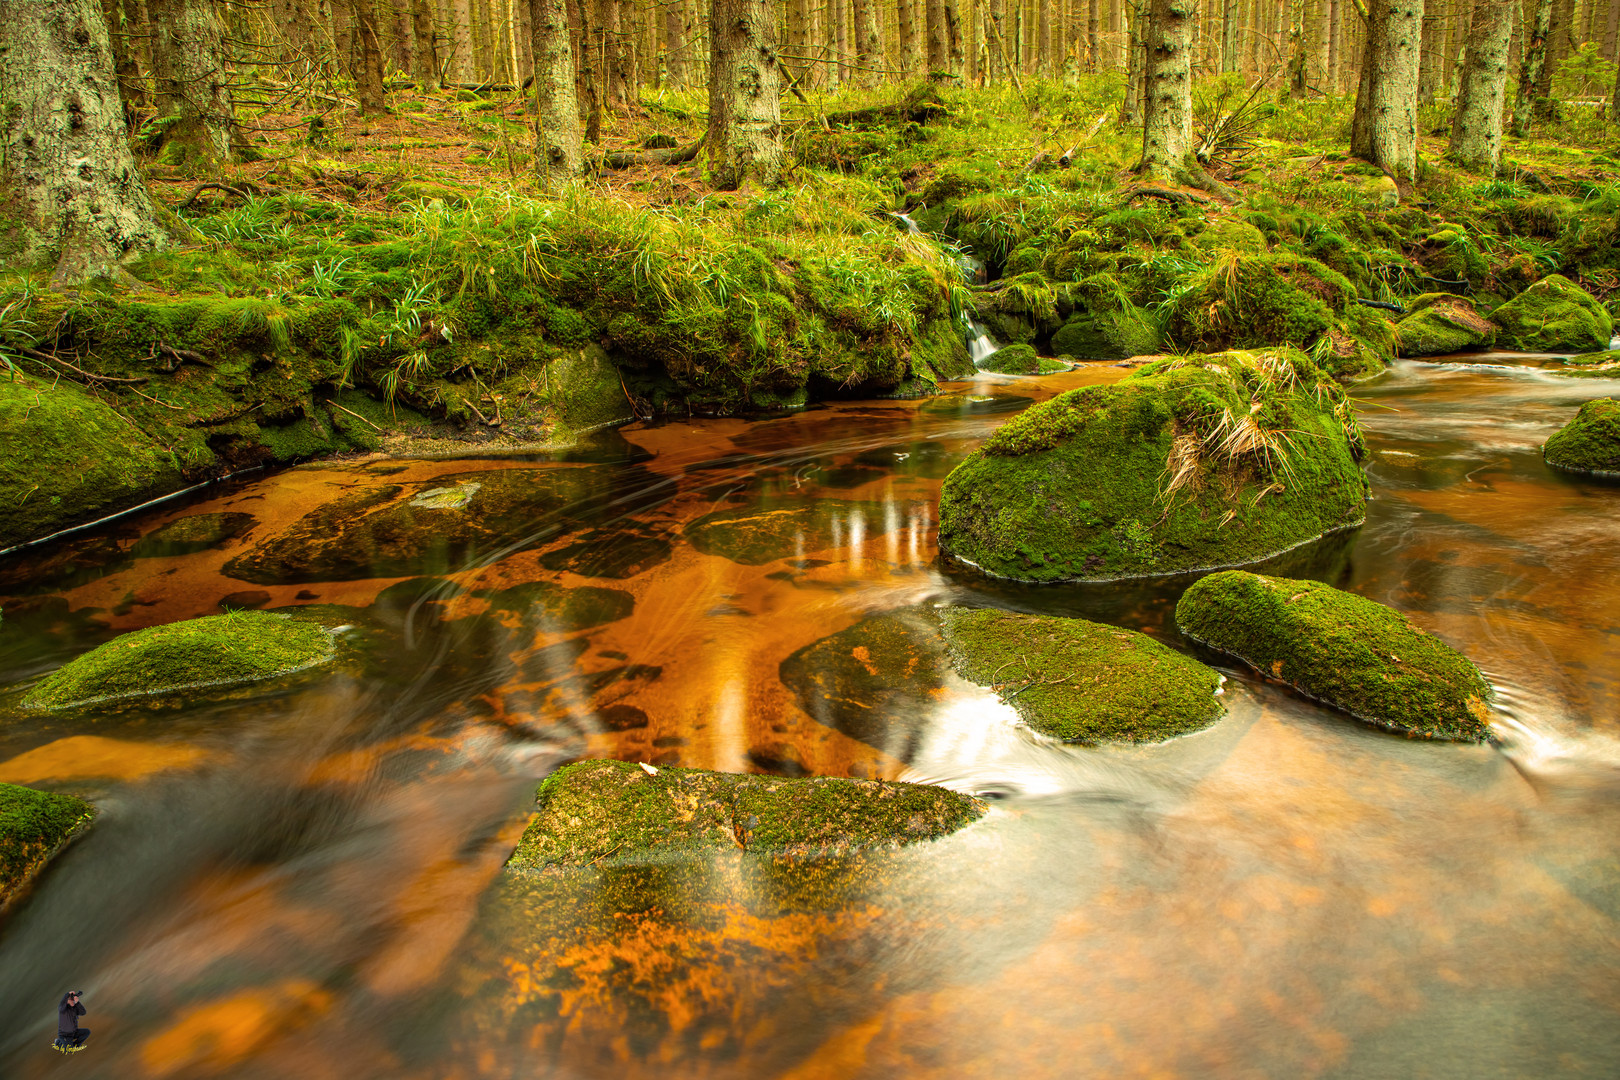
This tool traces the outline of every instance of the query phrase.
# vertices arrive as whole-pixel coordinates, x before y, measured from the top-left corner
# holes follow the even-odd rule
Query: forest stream
[[[814,645],[877,614],[948,602],[1086,618],[1137,629],[1188,652],[1171,615],[1191,576],[1041,587],[994,580],[942,562],[935,542],[941,481],[1014,412],[1065,389],[1120,379],[1128,369],[1097,364],[1045,377],[984,377],[925,400],[831,403],[770,420],[668,420],[605,431],[570,453],[486,460],[347,460],[246,475],[0,562],[0,782],[73,786],[103,812],[0,928],[0,1013],[0,1074],[25,1080],[56,1072],[47,1009],[75,971],[101,1051],[73,1062],[77,1076],[120,1078],[933,1077],[1492,1078],[1620,1074],[1620,737],[1620,485],[1549,470],[1539,447],[1585,400],[1620,393],[1620,380],[1557,378],[1541,356],[1481,354],[1397,364],[1353,391],[1370,445],[1367,523],[1265,563],[1267,571],[1325,581],[1401,610],[1475,660],[1495,688],[1494,745],[1422,742],[1370,728],[1218,658],[1228,716],[1207,730],[1154,746],[1074,747],[1031,733],[993,693],[926,664],[824,668]],[[733,854],[542,875],[503,871],[544,775],[583,756],[744,772],[921,780],[985,797],[983,820],[936,843],[812,860]],[[344,624],[341,663],[264,685],[60,714],[19,709],[17,688],[119,632],[240,608],[323,605]],[[507,510],[447,531],[345,511],[379,499],[443,507],[476,490],[503,493]],[[492,606],[493,593],[536,583],[560,599],[538,625]]]

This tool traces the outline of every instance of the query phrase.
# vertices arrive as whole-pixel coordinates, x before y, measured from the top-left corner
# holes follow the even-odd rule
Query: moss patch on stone
[[[1015,344],[1001,348],[986,358],[980,366],[980,370],[1003,374],[1037,374],[1040,368],[1040,361],[1035,349],[1029,344]]]
[[[1181,633],[1208,647],[1234,655],[1265,676],[1288,683],[1305,694],[1377,726],[1424,738],[1479,742],[1488,737],[1489,685],[1472,662],[1436,637],[1413,626],[1403,614],[1371,600],[1316,582],[1229,571],[1205,576],[1184,593],[1175,612]]]
[[[232,612],[226,614],[153,627],[124,634],[79,657],[46,676],[23,697],[24,706],[41,709],[66,708],[106,700],[261,680],[325,663],[334,657],[331,636],[318,625],[262,612]]]
[[[1502,329],[1497,340],[1502,346],[1531,352],[1584,353],[1606,349],[1613,333],[1613,321],[1603,306],[1588,293],[1561,275],[1554,274],[1536,282],[1493,312],[1490,319]]]
[[[1620,350],[1608,350],[1600,352],[1587,353],[1569,357],[1562,368],[1552,370],[1552,374],[1570,377],[1614,378],[1620,373]]]
[[[239,512],[216,512],[184,516],[174,520],[146,534],[132,547],[130,554],[137,558],[182,556],[210,549],[247,531],[257,522],[253,515]]]
[[[95,813],[91,804],[74,796],[37,790],[7,783],[0,783],[0,910],[4,909],[67,841],[89,824]]]
[[[1548,439],[1542,451],[1548,464],[1564,470],[1587,473],[1620,475],[1620,402],[1611,397],[1586,402],[1572,420]]]
[[[538,581],[525,583],[488,594],[490,609],[518,614],[527,624],[546,631],[571,631],[596,627],[628,617],[634,609],[634,596],[626,591],[590,586],[570,588],[549,582]]]
[[[1214,695],[1220,684],[1218,672],[1140,633],[1086,620],[1040,616],[990,609],[947,607],[938,613],[953,663],[961,676],[996,691],[1034,731],[1073,743],[1154,742],[1203,729],[1224,715],[1224,707]]]
[[[1489,347],[1496,339],[1496,326],[1477,313],[1469,301],[1449,294],[1430,293],[1421,295],[1409,303],[1407,315],[1397,324],[1398,342],[1401,356],[1424,357]]]
[[[1350,403],[1336,383],[1299,352],[1277,350],[1158,360],[1116,384],[1068,391],[1010,420],[945,480],[940,501],[940,548],[996,576],[1032,581],[1099,580],[1185,571],[1260,560],[1363,519],[1367,483],[1358,463],[1366,452]]]
[[[652,770],[625,761],[589,760],[565,766],[541,783],[536,796],[539,813],[525,831],[507,867],[534,870],[557,866],[610,865],[735,850],[786,855],[840,853],[866,847],[910,844],[944,837],[979,818],[986,808],[979,800],[936,786],[837,778],[783,778],[668,767]]]

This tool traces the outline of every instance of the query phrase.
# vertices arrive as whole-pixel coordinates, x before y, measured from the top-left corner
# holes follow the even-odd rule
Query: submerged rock
[[[1548,439],[1543,449],[1544,458],[1550,466],[1576,472],[1620,475],[1620,402],[1611,397],[1586,402],[1571,421]]]
[[[236,612],[190,620],[126,633],[73,660],[46,676],[23,697],[25,707],[51,709],[83,705],[105,700],[256,681],[309,668],[334,659],[332,635],[314,623],[263,612]]]
[[[783,558],[796,557],[838,546],[859,532],[868,537],[882,534],[892,525],[881,504],[833,499],[812,500],[765,497],[734,507],[720,509],[701,516],[684,526],[684,538],[698,551],[755,567]]]
[[[1004,374],[1036,374],[1040,368],[1040,361],[1035,349],[1029,344],[1013,344],[1000,349],[993,353],[979,366],[982,371]]]
[[[570,588],[550,582],[534,581],[490,593],[487,599],[492,610],[509,612],[519,615],[526,623],[548,632],[571,631],[596,627],[628,617],[634,609],[634,595],[621,590],[589,586]]]
[[[182,556],[214,548],[250,529],[256,522],[254,515],[238,512],[216,512],[180,517],[144,535],[129,553],[135,558]]]
[[[1358,463],[1366,450],[1351,406],[1339,385],[1294,349],[1158,359],[1114,385],[1072,390],[1031,408],[1003,426],[945,480],[941,494],[939,545],[944,552],[996,576],[1036,581],[1109,579],[1170,573],[1257,561],[1363,520],[1367,483]]]
[[[70,795],[48,792],[0,782],[0,911],[4,910],[67,842],[89,825],[96,811],[88,802]]]
[[[519,869],[629,862],[733,850],[779,854],[828,853],[938,839],[969,824],[984,814],[985,804],[974,798],[935,786],[837,778],[792,778],[724,773],[672,767],[659,768],[609,760],[589,760],[565,766],[541,783],[536,798],[539,809],[507,865]]]
[[[1410,302],[1407,315],[1397,324],[1398,342],[1401,355],[1409,357],[1426,357],[1488,347],[1495,341],[1496,326],[1478,314],[1466,299],[1443,293],[1426,293]]]
[[[1489,736],[1488,715],[1489,685],[1472,662],[1434,636],[1413,626],[1399,611],[1319,582],[1263,576],[1241,571],[1227,571],[1202,578],[1184,593],[1176,609],[1177,626],[1189,639],[1237,657],[1264,675],[1287,683],[1307,695],[1372,724],[1418,737],[1480,742]]]
[[[1212,669],[1140,633],[1087,620],[1030,615],[999,610],[948,607],[938,613],[953,663],[961,676],[996,691],[1034,731],[1071,742],[1154,742],[1199,730],[1222,718],[1224,707],[1214,695],[1222,680]]]
[[[1493,312],[1490,319],[1502,329],[1498,341],[1502,346],[1530,352],[1583,353],[1607,349],[1613,332],[1613,321],[1602,305],[1590,295],[1561,275],[1554,274],[1536,282]]]

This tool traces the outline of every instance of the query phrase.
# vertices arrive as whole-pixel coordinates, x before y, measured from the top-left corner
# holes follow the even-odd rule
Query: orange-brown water
[[[306,467],[232,484],[36,552],[0,558],[0,779],[72,790],[98,801],[104,816],[0,927],[0,1074],[30,1078],[64,1066],[94,1077],[1153,1077],[1620,1076],[1620,539],[1620,487],[1549,472],[1537,448],[1586,399],[1620,391],[1487,356],[1470,365],[1404,364],[1359,391],[1372,445],[1373,500],[1364,528],[1278,560],[1276,571],[1318,577],[1403,609],[1474,657],[1498,687],[1497,747],[1423,744],[1380,733],[1229,670],[1229,717],[1206,732],[1153,748],[1073,749],[1028,735],[988,693],[938,673],[906,697],[879,702],[869,686],[822,705],[800,697],[782,662],[869,615],[945,599],[1096,618],[1140,628],[1180,647],[1169,613],[1188,580],[1037,588],[987,580],[941,567],[934,544],[938,488],[946,471],[1016,409],[1063,389],[1124,374],[1111,366],[1038,379],[986,379],[936,401],[843,403],[775,420],[639,424],[554,460],[353,462]],[[894,777],[939,782],[995,798],[986,821],[924,849],[784,864],[738,856],[533,878],[501,872],[542,775],[581,755],[738,770]],[[139,702],[61,717],[22,712],[15,701],[28,681],[117,632],[218,611],[316,604],[347,629],[341,665],[226,698]],[[50,1050],[49,1006],[70,983],[85,989],[92,1048],[65,1066]],[[504,599],[539,581],[559,586],[537,617]],[[411,507],[444,490],[473,493],[463,511]]]

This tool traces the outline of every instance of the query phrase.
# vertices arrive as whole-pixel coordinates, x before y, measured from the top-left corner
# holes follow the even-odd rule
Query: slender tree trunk
[[[449,45],[450,51],[449,82],[472,82],[472,36],[470,0],[449,0]]]
[[[1143,9],[1141,0],[1126,0],[1127,80],[1125,97],[1121,109],[1121,123],[1127,127],[1133,127],[1142,122],[1142,104],[1145,60],[1145,46],[1142,36]]]
[[[1150,0],[1148,7],[1148,37],[1142,166],[1145,172],[1173,172],[1181,168],[1191,147],[1191,24],[1196,8],[1195,0]]]
[[[389,57],[397,70],[407,73],[413,71],[414,36],[411,31],[411,0],[390,0],[390,28]]]
[[[1098,0],[1087,0],[1086,39],[1086,50],[1085,71],[1093,73],[1098,70],[1100,45],[1099,44],[1099,11]]]
[[[942,0],[925,0],[924,7],[927,48],[927,65],[930,73],[949,71],[949,51],[947,30],[945,24]]]
[[[940,11],[943,22],[947,51],[947,63],[944,69],[955,75],[960,75],[964,72],[965,60],[965,34],[959,0],[941,0]]]
[[[1341,89],[1340,75],[1341,71],[1341,34],[1340,19],[1341,5],[1340,0],[1327,0],[1327,25],[1326,29],[1327,51],[1325,80],[1327,92],[1336,95]]]
[[[1612,62],[1620,61],[1620,0],[1609,0],[1603,49],[1604,56]],[[1619,122],[1620,118],[1614,118]]]
[[[850,62],[849,21],[850,23],[849,0],[828,0],[832,7],[833,19],[831,25],[835,33],[836,41],[834,54],[837,60],[837,82],[841,84],[847,82],[851,78]]]
[[[230,159],[235,125],[227,84],[223,30],[212,0],[151,0],[148,11],[152,24],[153,73],[157,114],[171,119],[160,140],[160,160],[170,164],[184,164],[194,160],[211,163]]]
[[[1513,6],[1496,0],[1478,0],[1474,6],[1448,153],[1449,157],[1464,167],[1494,175],[1500,160],[1503,110],[1508,66],[1507,54],[1513,14]]]
[[[586,119],[585,140],[594,144],[600,143],[604,104],[605,37],[601,21],[601,4],[590,0],[581,0],[581,16],[588,18],[588,29],[582,35],[582,45],[578,58],[578,86]]]
[[[605,94],[606,107],[618,115],[626,115],[631,111],[632,99],[629,70],[629,53],[622,24],[620,0],[597,0],[597,5],[601,46],[598,62],[604,66]]]
[[[683,14],[680,3],[666,3],[663,14],[663,24],[666,55],[666,75],[670,86],[685,87],[687,79],[685,51],[686,47]],[[790,0],[790,13],[796,10],[802,25],[806,0]]]
[[[439,90],[439,59],[436,44],[431,0],[412,0],[412,22],[415,42],[413,52],[413,73],[423,91],[431,92]]]
[[[354,29],[359,44],[351,71],[362,115],[386,112],[383,83],[383,55],[377,32],[375,0],[349,0]]]
[[[1303,100],[1307,93],[1307,62],[1304,0],[1292,0],[1290,7],[1289,38],[1290,42],[1288,95],[1292,100]]]
[[[555,191],[582,173],[583,153],[568,13],[564,0],[529,0],[536,106],[536,178],[542,189]]]
[[[774,3],[770,0],[712,0],[708,138],[711,168],[716,186],[724,190],[738,189],[750,180],[768,188],[779,183],[782,160],[777,61],[774,43]]]
[[[1540,82],[1546,59],[1546,46],[1552,10],[1552,0],[1526,0],[1523,52],[1518,84],[1514,105],[1511,134],[1520,138],[1526,137],[1532,116],[1535,86]]]
[[[919,62],[919,38],[917,22],[918,5],[916,0],[897,0],[896,8],[897,20],[897,66],[903,75],[910,76],[916,69]]]
[[[852,0],[857,73],[855,82],[862,86],[874,86],[878,79],[876,71],[881,66],[881,50],[878,37],[875,0]]]
[[[7,104],[0,113],[0,235],[7,265],[19,270],[50,270],[53,284],[66,285],[119,273],[122,262],[169,246],[171,238],[158,221],[156,210],[129,151],[108,31],[98,0],[38,0],[9,9],[0,20],[0,83]]]
[[[1439,40],[1439,30],[1442,13],[1439,9],[1440,0],[1428,0],[1421,26],[1419,54],[1418,99],[1421,104],[1431,104],[1435,99],[1438,80]]]
[[[1573,18],[1573,0],[1553,0],[1545,42],[1544,58],[1540,72],[1534,84],[1535,92],[1533,110],[1538,119],[1550,120],[1555,118],[1556,108],[1552,93],[1552,79],[1560,62],[1570,54],[1570,37]]]
[[[1416,176],[1418,49],[1424,0],[1370,0],[1367,46],[1362,65],[1363,76],[1352,121],[1352,153],[1383,168],[1405,192]]]
[[[1239,66],[1238,49],[1238,40],[1239,4],[1238,0],[1223,0],[1222,9],[1220,67],[1221,73],[1232,73],[1237,71]]]

